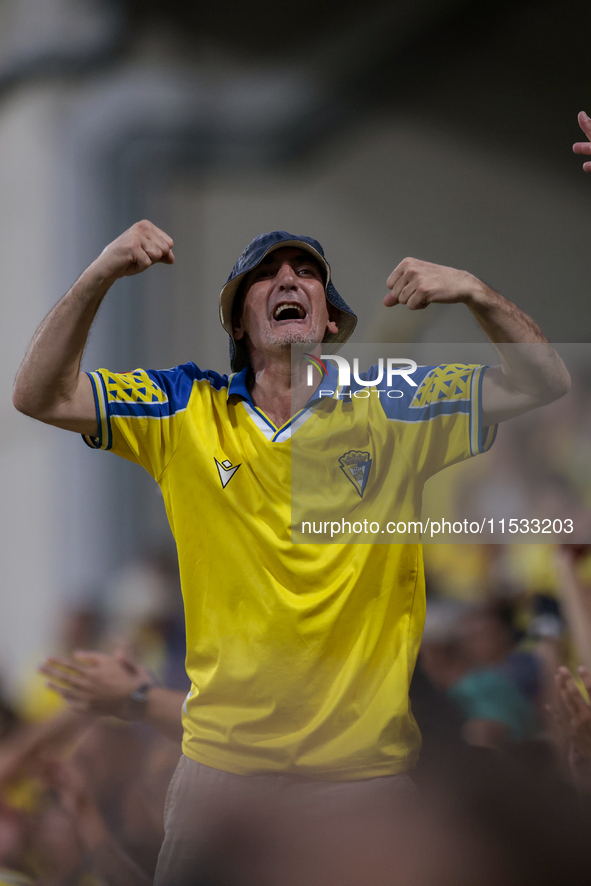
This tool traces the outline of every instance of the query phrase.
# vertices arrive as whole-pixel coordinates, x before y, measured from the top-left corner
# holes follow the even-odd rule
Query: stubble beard
[[[318,338],[310,330],[306,331],[297,331],[295,330],[280,334],[269,332],[267,338],[267,343],[271,346],[279,348],[288,347],[292,345],[303,344],[309,344],[317,342]]]

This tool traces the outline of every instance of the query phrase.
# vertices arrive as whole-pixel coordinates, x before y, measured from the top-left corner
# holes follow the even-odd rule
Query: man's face
[[[245,339],[251,352],[283,349],[289,345],[322,341],[327,331],[335,334],[338,330],[334,318],[337,310],[327,303],[322,273],[319,265],[309,253],[296,247],[282,247],[270,253],[246,277],[243,284],[245,295],[242,307],[234,323],[234,336],[236,340]]]

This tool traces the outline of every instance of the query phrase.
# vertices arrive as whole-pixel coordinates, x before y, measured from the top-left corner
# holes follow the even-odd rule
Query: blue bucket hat
[[[230,359],[232,371],[237,372],[249,364],[248,352],[243,341],[235,341],[233,337],[232,316],[234,301],[245,275],[254,269],[265,256],[276,249],[290,246],[299,247],[313,255],[325,273],[325,289],[327,301],[340,311],[337,323],[339,330],[337,334],[326,333],[323,342],[343,343],[349,339],[356,326],[357,318],[339,294],[331,281],[331,271],[320,243],[314,239],[303,235],[293,235],[283,231],[274,231],[257,236],[246,248],[235,264],[229,277],[220,294],[220,319],[223,327],[230,337]]]

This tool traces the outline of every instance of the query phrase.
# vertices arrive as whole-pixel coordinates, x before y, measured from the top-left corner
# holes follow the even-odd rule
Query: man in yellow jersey
[[[220,318],[231,339],[231,377],[188,364],[167,371],[79,372],[82,353],[95,312],[116,278],[141,272],[157,262],[173,263],[172,240],[147,220],[134,225],[104,250],[41,324],[19,372],[14,392],[15,407],[35,418],[84,435],[86,442],[143,465],[160,485],[178,549],[186,617],[188,674],[193,685],[183,707],[183,753],[167,802],[166,835],[155,881],[176,886],[195,877],[217,811],[250,795],[285,791],[322,809],[376,798],[407,781],[421,742],[408,702],[408,688],[419,646],[424,614],[424,580],[420,545],[292,544],[290,534],[290,435],[307,434],[346,407],[333,399],[331,408],[307,386],[306,374],[292,376],[290,349],[293,344],[346,341],[357,321],[332,284],[330,268],[317,241],[279,231],[257,237],[239,259],[221,293]],[[414,374],[413,398],[401,403],[381,396],[370,401],[375,433],[366,466],[351,472],[351,453],[334,450],[334,502],[345,510],[390,474],[405,490],[414,469],[388,463],[395,450],[424,477],[491,446],[494,424],[561,396],[570,385],[566,369],[535,323],[515,306],[466,272],[406,258],[390,275],[384,304],[420,309],[432,302],[466,304],[493,343],[535,343],[537,347],[503,350],[499,367],[464,366],[420,367]]]

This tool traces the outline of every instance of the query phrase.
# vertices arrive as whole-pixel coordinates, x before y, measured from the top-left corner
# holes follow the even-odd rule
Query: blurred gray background
[[[227,339],[218,322],[217,295],[239,253],[255,234],[277,228],[313,235],[324,245],[337,287],[360,316],[360,341],[469,341],[481,338],[463,306],[413,313],[381,306],[387,275],[405,255],[468,269],[532,313],[553,341],[587,341],[591,338],[590,283],[591,185],[570,145],[581,137],[575,114],[591,107],[591,6],[581,0],[484,4],[471,0],[301,0],[297,5],[221,0],[211,4],[146,0],[1,0],[0,7],[0,256],[2,271],[2,435],[0,439],[3,565],[0,668],[14,686],[25,663],[49,650],[63,601],[85,601],[131,558],[172,545],[158,488],[141,470],[106,453],[92,452],[75,436],[26,419],[11,407],[12,379],[38,322],[106,243],[139,218],[148,217],[175,238],[176,264],[115,285],[100,313],[83,367],[162,368],[192,359],[201,366],[228,371]]]

